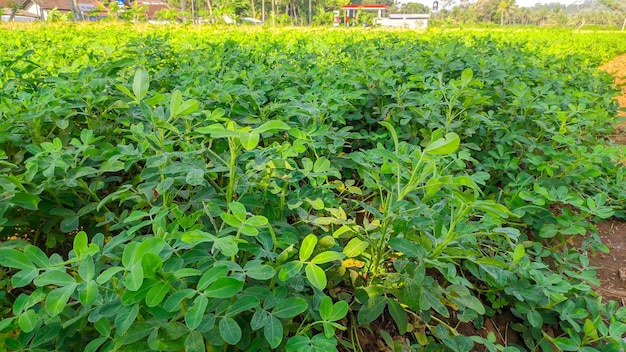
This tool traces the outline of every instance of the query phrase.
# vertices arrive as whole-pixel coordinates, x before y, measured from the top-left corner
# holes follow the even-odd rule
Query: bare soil
[[[603,243],[611,250],[608,254],[603,253],[597,254],[590,259],[591,265],[597,267],[598,278],[601,282],[601,286],[594,288],[597,292],[602,294],[605,299],[618,300],[622,305],[626,305],[626,222],[613,219],[596,224]],[[626,117],[626,55],[623,54],[600,68],[615,76],[615,81],[616,87],[620,87],[621,91],[621,95],[616,98],[622,108],[617,117]],[[616,124],[616,133],[611,137],[615,142],[622,145],[626,145],[626,121],[621,121]]]

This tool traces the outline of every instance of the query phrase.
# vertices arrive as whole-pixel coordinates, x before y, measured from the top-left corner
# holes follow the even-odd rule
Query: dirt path
[[[610,253],[606,254],[602,253],[597,255],[591,259],[591,265],[598,267],[598,277],[601,282],[600,286],[596,288],[596,291],[602,294],[605,298],[619,300],[621,304],[626,306],[626,222],[615,220],[611,220],[597,224],[599,233],[604,244],[610,249]],[[621,85],[626,84],[626,55],[622,55],[601,67],[604,70],[612,74],[616,77],[616,84]],[[613,138],[616,143],[626,145],[626,121],[617,123],[617,130]],[[618,97],[618,101],[623,108],[626,108],[626,86],[621,88],[623,94]],[[618,115],[626,117],[626,111],[621,111]]]

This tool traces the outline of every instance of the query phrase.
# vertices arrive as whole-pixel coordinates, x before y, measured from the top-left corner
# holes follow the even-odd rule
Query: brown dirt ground
[[[600,287],[595,288],[597,292],[602,294],[604,298],[618,300],[622,305],[626,305],[626,222],[613,219],[611,220],[602,222],[597,225],[600,236],[603,242],[610,250],[608,254],[601,253],[594,256],[590,261],[593,266],[597,267],[598,277],[601,283]],[[626,117],[626,55],[623,54],[600,68],[612,74],[616,77],[616,85],[621,87],[621,96],[616,97],[622,109],[617,116]],[[617,128],[616,133],[612,138],[617,144],[626,145],[626,121],[617,122]]]

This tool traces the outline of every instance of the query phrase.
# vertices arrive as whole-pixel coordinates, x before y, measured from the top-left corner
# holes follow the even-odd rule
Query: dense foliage
[[[328,351],[361,349],[360,332],[372,324],[391,350],[512,351],[524,350],[619,351],[626,328],[626,311],[614,302],[604,305],[591,286],[597,282],[587,251],[604,250],[592,222],[614,216],[624,218],[624,168],[618,163],[619,153],[608,141],[616,111],[610,77],[594,69],[610,53],[626,52],[625,36],[553,32],[496,32],[416,33],[411,32],[256,30],[82,26],[0,29],[0,227],[0,340],[10,350],[110,351],[163,350]],[[486,325],[503,315],[521,338],[513,343]],[[544,46],[552,41],[563,41],[564,46]]]

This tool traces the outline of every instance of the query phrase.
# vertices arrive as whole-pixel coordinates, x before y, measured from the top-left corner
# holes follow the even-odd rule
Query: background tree
[[[509,22],[509,18],[511,13],[517,6],[516,1],[514,0],[500,0],[500,1],[498,5],[498,12],[500,15],[500,26],[504,25],[504,22],[506,18],[507,23]]]
[[[621,30],[624,31],[626,27],[626,4],[624,1],[608,0],[600,0],[600,3],[615,12],[620,13],[623,18],[623,22],[622,25]]]
[[[400,3],[397,7],[392,10],[393,13],[418,14],[421,14],[430,13],[430,8],[424,4],[412,2],[408,2],[406,3]]]

